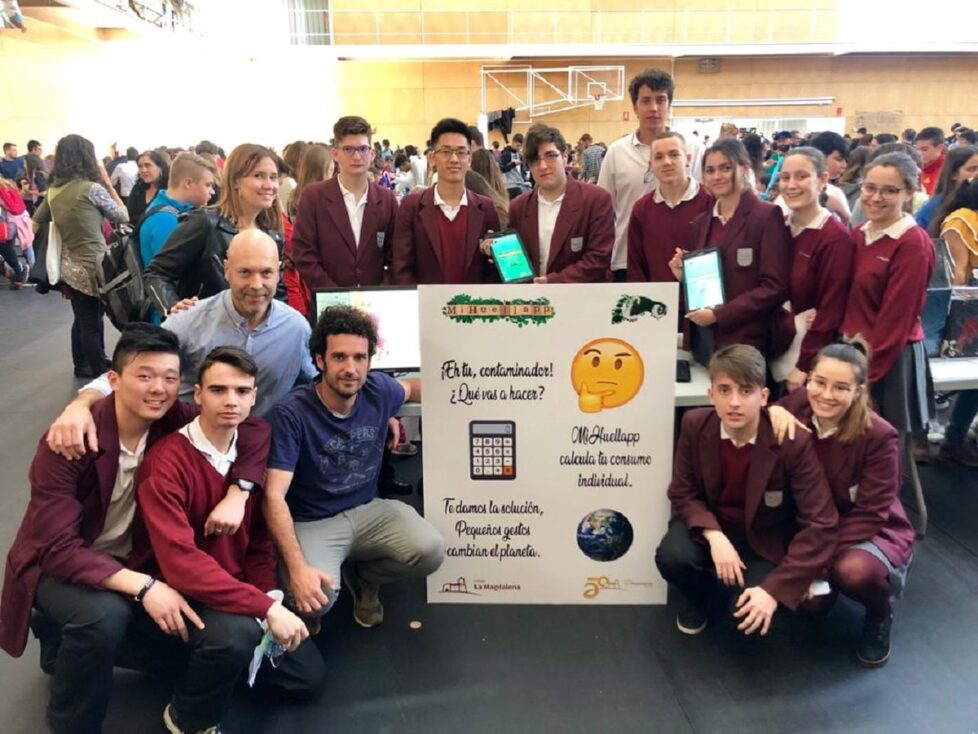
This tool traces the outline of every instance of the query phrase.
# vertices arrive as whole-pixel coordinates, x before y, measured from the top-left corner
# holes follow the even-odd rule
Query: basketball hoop
[[[594,103],[594,109],[598,111],[602,110],[604,105],[605,100],[605,96],[599,93],[593,95]]]

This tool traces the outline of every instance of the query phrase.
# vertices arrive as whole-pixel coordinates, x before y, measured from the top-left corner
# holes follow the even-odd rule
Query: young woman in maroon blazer
[[[823,467],[839,513],[839,542],[828,574],[832,595],[814,605],[828,608],[838,592],[866,606],[865,622],[857,653],[859,661],[871,667],[885,663],[890,653],[891,600],[902,593],[913,554],[914,531],[899,499],[901,481],[899,437],[895,429],[869,407],[867,346],[860,342],[853,344],[832,344],[822,349],[814,359],[808,383],[768,410],[776,436],[792,435],[796,420],[813,434],[816,453]]]
[[[746,181],[751,164],[744,146],[735,138],[721,138],[707,150],[704,160],[704,183],[716,200],[712,211],[703,212],[693,222],[689,250],[717,247],[721,250],[725,299],[724,305],[689,312],[685,317],[698,328],[693,329],[693,353],[702,362],[713,349],[733,344],[750,344],[769,357],[779,354],[789,346],[793,334],[788,315],[780,308],[788,298],[788,276],[790,257],[790,236],[779,208],[756,197]],[[677,252],[670,264],[681,280],[681,254]],[[784,322],[779,330],[771,329],[776,318]]]
[[[789,391],[803,385],[816,353],[835,340],[841,324],[852,276],[852,266],[855,253],[854,243],[846,227],[820,204],[820,196],[829,180],[825,154],[813,147],[794,148],[785,158],[778,176],[780,192],[791,212],[787,221],[793,240],[789,282],[790,309],[797,332],[792,347],[785,356],[795,364],[784,364]]]
[[[913,160],[905,153],[889,153],[871,160],[865,172],[860,201],[868,221],[854,232],[855,250],[853,278],[841,327],[842,333],[850,337],[860,335],[867,341],[872,351],[869,375],[870,394],[878,413],[902,434],[923,432],[929,420],[929,395],[932,390],[920,316],[935,263],[935,250],[928,235],[905,210],[918,184],[919,172]]]

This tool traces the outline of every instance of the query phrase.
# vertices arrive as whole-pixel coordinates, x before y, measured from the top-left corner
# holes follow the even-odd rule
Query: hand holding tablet
[[[709,248],[687,253],[682,256],[684,286],[687,312],[713,308],[724,304],[725,300],[720,252],[718,248]]]
[[[505,230],[487,234],[485,241],[488,250],[488,254],[493,260],[503,283],[520,283],[531,282],[534,276],[534,272],[525,248],[516,230]]]

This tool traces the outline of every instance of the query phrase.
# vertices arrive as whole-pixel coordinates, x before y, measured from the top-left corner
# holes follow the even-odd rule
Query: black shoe
[[[381,482],[379,486],[379,493],[381,497],[410,495],[413,491],[413,486],[409,483],[403,482],[396,480],[391,480],[386,482]]]
[[[683,598],[676,620],[676,624],[679,631],[687,635],[696,635],[702,632],[706,628],[708,620],[708,614],[705,606]]]
[[[883,620],[876,620],[866,619],[863,629],[859,646],[857,650],[857,659],[862,665],[870,667],[877,667],[886,663],[890,654],[890,634],[892,622],[892,615],[887,615]]]

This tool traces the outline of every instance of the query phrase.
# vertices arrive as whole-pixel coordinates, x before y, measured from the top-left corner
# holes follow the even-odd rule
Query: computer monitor
[[[354,289],[346,288],[317,288],[312,290],[313,307],[310,316],[313,326],[324,308],[333,305],[348,305],[361,309],[374,317],[378,327],[378,340],[377,351],[371,363],[371,368],[392,371],[419,371],[421,366],[418,293],[414,286],[379,286]]]

